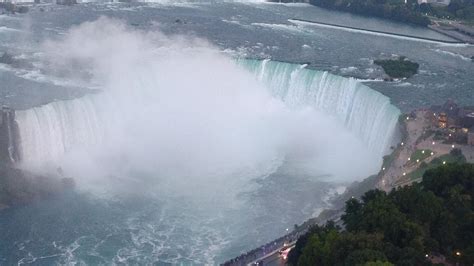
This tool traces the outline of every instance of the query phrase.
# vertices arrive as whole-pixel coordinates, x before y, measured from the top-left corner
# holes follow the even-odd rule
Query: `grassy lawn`
[[[383,159],[382,167],[387,169],[387,167],[388,169],[396,157],[396,153],[397,155],[399,151],[398,148],[397,148],[388,155],[384,156]]]
[[[432,151],[428,149],[423,150],[417,149],[410,157],[412,163],[416,163],[417,160],[421,161],[420,162],[427,158],[431,156]]]
[[[414,181],[422,178],[423,175],[427,170],[435,168],[441,165],[442,165],[444,161],[446,164],[451,163],[461,163],[466,161],[464,156],[460,157],[461,156],[454,156],[450,154],[446,154],[434,159],[428,164],[424,167],[420,167],[414,171],[408,174],[408,179]]]

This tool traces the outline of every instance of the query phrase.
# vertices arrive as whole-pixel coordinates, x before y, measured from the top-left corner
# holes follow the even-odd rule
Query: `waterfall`
[[[19,126],[20,146],[23,162],[35,162],[40,158],[44,158],[55,161],[59,159],[63,154],[71,149],[76,145],[93,145],[100,142],[103,138],[105,134],[103,123],[107,122],[100,118],[98,109],[100,105],[98,101],[99,96],[95,94],[72,100],[53,102],[42,106],[26,110],[16,111],[16,119]]]
[[[8,149],[8,154],[10,161],[11,162],[15,162],[14,153],[13,136],[11,125],[10,120],[11,122],[11,112],[7,112],[6,115],[6,121],[8,140],[8,146],[7,151]]]
[[[308,69],[303,65],[294,64],[265,60],[250,60],[244,59],[237,62],[254,74],[256,78],[267,85],[274,97],[281,99],[288,105],[294,107],[309,105],[329,115],[333,115],[370,148],[382,155],[387,152],[393,139],[396,126],[400,113],[399,109],[392,105],[389,98],[351,78],[346,78],[320,71]]]
[[[392,141],[399,114],[399,110],[391,104],[389,98],[352,79],[344,78],[324,72],[307,69],[302,65],[284,63],[267,60],[237,60],[237,64],[249,71],[260,81],[264,83],[274,97],[279,98],[291,108],[310,106],[335,117],[373,151],[378,155],[382,156],[388,149]],[[101,107],[105,104],[110,105],[111,100],[106,98],[104,94],[93,94],[78,99],[54,102],[38,107],[27,110],[17,111],[16,120],[19,126],[20,144],[20,150],[23,162],[33,162],[41,158],[56,160],[76,145],[94,145],[101,142],[110,132],[106,132],[111,119],[120,120],[122,116],[126,115],[126,111],[119,107],[114,117],[102,117]]]

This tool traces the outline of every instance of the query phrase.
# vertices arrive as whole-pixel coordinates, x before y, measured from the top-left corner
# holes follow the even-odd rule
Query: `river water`
[[[73,263],[86,264],[180,264],[189,265],[216,264],[278,237],[294,225],[314,216],[329,204],[328,199],[353,180],[359,180],[376,171],[393,138],[395,121],[400,111],[441,103],[450,98],[462,104],[474,104],[474,65],[468,58],[474,54],[474,47],[466,45],[442,43],[451,39],[430,30],[324,10],[304,4],[275,4],[256,2],[203,2],[167,1],[155,3],[88,3],[67,7],[46,4],[34,7],[28,15],[0,16],[0,51],[9,51],[25,63],[19,68],[0,66],[1,104],[27,110],[19,113],[18,118],[24,142],[29,144],[22,147],[29,160],[50,157],[56,159],[86,138],[95,138],[101,123],[96,125],[82,119],[86,116],[98,121],[109,120],[110,110],[100,111],[104,102],[91,96],[71,101],[49,102],[76,98],[83,95],[97,84],[81,83],[65,74],[47,72],[43,61],[44,51],[40,49],[45,40],[57,40],[69,34],[68,29],[104,16],[120,20],[131,30],[200,37],[210,42],[221,55],[241,66],[269,89],[271,95],[294,110],[295,106],[308,106],[323,114],[334,116],[334,121],[326,123],[316,119],[318,133],[303,137],[317,136],[314,144],[324,151],[311,171],[304,165],[308,161],[277,160],[259,174],[251,173],[243,185],[232,179],[228,185],[243,187],[236,195],[226,197],[218,193],[216,197],[202,199],[165,189],[156,187],[153,174],[135,167],[126,174],[140,178],[123,181],[124,186],[134,186],[136,190],[120,188],[105,193],[90,189],[79,181],[80,189],[57,198],[3,211],[0,215],[0,264],[33,264],[44,265]],[[402,55],[420,64],[420,73],[407,80],[390,83],[378,81],[384,74],[371,60]],[[325,28],[310,24],[292,23],[288,19],[302,19],[436,39],[441,42],[426,41]],[[349,174],[339,169],[356,167],[356,159],[350,154],[363,151],[370,162]],[[358,145],[337,148],[335,153],[329,146],[344,141]],[[319,132],[327,129],[346,132],[332,137]],[[348,77],[355,77],[365,82],[359,83]],[[331,169],[324,165],[335,162]],[[257,59],[239,61],[234,58]],[[219,70],[205,65],[211,71]],[[86,176],[73,176],[80,180]]]

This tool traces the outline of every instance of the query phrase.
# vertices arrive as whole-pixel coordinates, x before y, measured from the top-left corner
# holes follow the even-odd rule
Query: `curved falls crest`
[[[401,111],[391,104],[389,98],[351,78],[345,78],[324,72],[308,69],[301,65],[264,60],[242,60],[238,62],[254,74],[256,78],[266,84],[274,96],[284,101],[287,105],[296,107],[306,105],[311,106],[328,114],[334,115],[354,134],[359,138],[371,149],[382,155],[386,152],[393,139],[396,125]]]
[[[301,65],[265,60],[258,60],[238,59],[237,64],[252,73],[255,78],[266,85],[273,97],[280,99],[291,108],[310,106],[326,114],[335,116],[345,127],[375,153],[381,156],[386,153],[393,139],[397,121],[400,113],[398,109],[390,103],[389,98],[369,88],[353,79],[341,77],[324,72],[308,69]],[[16,119],[20,130],[22,162],[33,162],[41,158],[59,158],[72,147],[76,145],[95,145],[107,137],[106,128],[109,121],[100,115],[100,108],[105,98],[100,95],[88,95],[74,100],[53,102],[39,107],[17,112]]]

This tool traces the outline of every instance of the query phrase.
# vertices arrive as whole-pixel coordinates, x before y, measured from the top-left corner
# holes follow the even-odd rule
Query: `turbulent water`
[[[399,111],[440,102],[445,97],[452,97],[463,103],[472,102],[472,63],[468,60],[472,47],[368,35],[291,23],[289,19],[300,18],[444,40],[448,38],[434,32],[379,20],[357,17],[300,4],[292,5],[264,4],[247,1],[156,1],[152,3],[93,3],[66,7],[51,5],[32,7],[29,15],[0,16],[0,48],[12,52],[17,59],[28,62],[19,67],[0,65],[1,103],[22,109],[15,115],[20,128],[22,167],[44,173],[63,174],[77,180],[78,189],[57,198],[3,211],[0,215],[0,264],[30,263],[47,265],[56,264],[216,264],[278,237],[295,224],[315,215],[330,205],[329,198],[349,183],[378,171],[382,156],[391,144]],[[380,80],[382,72],[371,60],[393,54],[404,55],[420,63],[420,73],[407,81],[395,83],[371,82],[366,86],[353,78]]]
[[[254,73],[257,78],[269,86],[273,95],[283,100],[289,105],[294,106],[309,105],[321,110],[327,114],[336,116],[349,130],[360,138],[369,147],[381,155],[386,152],[393,139],[395,126],[400,112],[396,107],[392,105],[387,97],[367,87],[354,79],[344,78],[321,71],[306,69],[304,65],[298,65],[265,60],[261,61],[255,60],[242,60],[241,64]]]
[[[268,176],[257,182],[260,190],[246,192],[231,200],[231,207],[222,202],[216,205],[215,200],[190,198],[160,189],[153,191],[145,190],[145,198],[121,196],[118,207],[114,201],[107,203],[110,209],[105,215],[89,214],[96,223],[109,223],[114,218],[113,227],[104,237],[93,229],[82,230],[72,243],[65,246],[59,242],[69,243],[66,237],[56,241],[49,252],[55,253],[53,261],[94,263],[112,260],[116,262],[124,261],[128,263],[160,261],[212,264],[258,243],[293,223],[303,216],[311,216],[328,203],[318,195],[331,194],[334,188],[328,181],[341,179],[336,170],[322,167],[301,172],[301,158],[295,161],[288,157],[288,161],[279,163],[259,174],[254,172],[245,174],[251,177]],[[337,130],[346,130],[355,137],[350,140],[363,143],[360,147],[368,146],[374,163],[364,166],[362,171],[368,174],[379,166],[377,162],[392,140],[399,111],[389,103],[388,98],[353,80],[336,76],[323,72],[305,69],[304,66],[271,61],[237,60],[236,63],[266,87],[275,99],[281,99],[292,111],[306,107],[313,108],[335,118],[334,122],[343,125]],[[22,159],[26,165],[42,162],[60,162],[64,155],[78,147],[99,146],[113,134],[108,127],[114,128],[110,120],[126,116],[127,108],[117,110],[116,117],[112,118],[105,113],[103,106],[108,104],[105,93],[99,93],[68,101],[59,101],[35,108],[18,112],[16,117],[20,130]],[[129,173],[125,181],[112,177],[113,183],[122,182],[127,186],[140,186],[130,182],[129,178],[139,180],[151,180],[148,173]],[[351,158],[325,151],[323,156],[335,160],[339,160],[347,166]],[[310,130],[334,130],[322,117],[318,117],[317,127]],[[61,165],[67,173],[78,174],[67,163]],[[83,208],[90,208],[90,200],[79,199]],[[68,198],[65,205],[58,203],[58,209],[66,208],[72,199]],[[113,249],[113,256],[107,255],[102,249]],[[294,204],[301,204],[301,210],[295,212]],[[354,175],[354,167],[343,179]],[[230,186],[241,186],[237,183],[226,181]],[[339,168],[339,164],[329,161],[325,162]],[[38,256],[32,256],[24,261],[36,260]],[[128,204],[135,206],[136,211],[130,211]],[[321,152],[325,150],[324,145],[317,144]],[[343,142],[347,136],[337,134]],[[320,163],[325,164],[323,158],[317,157]],[[100,211],[100,205],[90,211]],[[114,212],[128,212],[124,216]],[[72,156],[73,160],[83,160],[78,157]],[[317,136],[317,131],[307,133]],[[229,189],[220,185],[217,189]],[[343,152],[351,149],[349,144]],[[67,257],[68,252],[72,252],[72,257]],[[310,161],[317,168],[318,163]],[[79,184],[85,183],[79,178]],[[26,247],[35,250],[26,243]],[[206,182],[217,182],[211,179]],[[155,186],[147,181],[150,187]]]
[[[395,127],[399,114],[399,110],[391,104],[387,97],[367,87],[353,79],[342,78],[325,72],[306,69],[305,66],[264,60],[237,60],[238,64],[248,70],[260,81],[266,84],[273,96],[283,100],[288,106],[299,107],[309,105],[329,115],[334,115],[345,127],[359,138],[380,157],[385,153],[393,140]],[[66,152],[75,146],[84,145],[95,145],[104,140],[107,125],[110,121],[103,117],[99,110],[104,103],[100,101],[101,96],[95,95],[89,95],[75,100],[54,102],[37,108],[17,112],[17,120],[20,129],[21,145],[21,153],[24,162],[32,162],[40,160],[57,160]],[[127,112],[126,108],[122,111]]]

